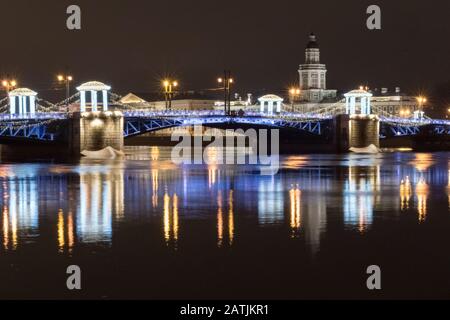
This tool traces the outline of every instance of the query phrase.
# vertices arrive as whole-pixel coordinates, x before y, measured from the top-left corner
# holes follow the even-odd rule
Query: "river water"
[[[33,160],[26,163],[14,162],[0,164],[0,298],[142,298],[149,299],[230,298],[279,299],[342,298],[450,298],[450,212],[449,153],[386,152],[378,155],[290,155],[280,157],[280,171],[274,176],[262,176],[254,165],[174,165],[170,159],[170,147],[126,147],[126,160],[83,160],[73,163]],[[69,291],[66,286],[66,269],[71,264],[81,268],[82,291]],[[366,286],[368,265],[378,265],[381,270],[382,290],[369,291]]]

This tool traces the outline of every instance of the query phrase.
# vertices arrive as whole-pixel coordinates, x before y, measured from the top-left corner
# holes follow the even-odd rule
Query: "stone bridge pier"
[[[122,150],[124,145],[123,129],[124,125],[123,114],[119,111],[108,111],[108,93],[110,87],[101,82],[95,81],[89,81],[76,88],[80,94],[80,112],[74,113],[72,118],[69,121],[69,132],[68,136],[70,153],[78,154],[82,151],[97,151],[109,146],[117,150]]]
[[[344,95],[346,99],[346,114],[338,115],[334,118],[334,129],[333,142],[337,151],[342,152],[347,152],[351,147],[364,148],[372,144],[379,148],[379,136],[380,130],[379,119],[377,115],[371,113],[370,97],[373,95],[362,88],[351,91]]]
[[[74,113],[72,118],[69,119],[69,133],[68,135],[69,149],[72,154],[80,154],[80,152],[84,150],[93,151],[100,150],[109,146],[117,150],[123,150],[124,143],[123,128],[124,121],[122,113],[118,111],[110,112],[112,111],[100,112],[94,112]]]

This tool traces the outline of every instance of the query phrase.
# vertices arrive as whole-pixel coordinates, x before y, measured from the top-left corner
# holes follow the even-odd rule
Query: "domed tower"
[[[302,100],[310,102],[319,102],[325,99],[331,99],[336,97],[336,90],[326,90],[326,74],[327,70],[325,64],[320,64],[320,51],[317,39],[314,33],[311,33],[305,50],[305,63],[300,65],[299,70],[300,89],[302,90]]]
[[[314,34],[315,33],[311,33],[309,37],[309,41],[307,44],[305,51],[305,63],[308,64],[320,64],[320,51],[318,43]]]

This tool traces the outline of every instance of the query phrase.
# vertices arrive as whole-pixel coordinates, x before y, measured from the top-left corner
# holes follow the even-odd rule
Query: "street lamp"
[[[299,97],[300,95],[301,90],[299,88],[291,87],[289,90],[289,94],[291,105],[291,111],[294,111],[294,103],[295,99]]]
[[[2,86],[4,87],[7,94],[17,86],[17,82],[16,80],[12,80],[6,79],[2,81]]]
[[[416,98],[419,104],[419,110],[422,111],[423,111],[422,108],[423,106],[427,101],[426,97],[420,96]]]
[[[171,105],[174,92],[174,87],[175,89],[178,85],[178,83],[179,82],[166,79],[166,80],[163,81],[163,85],[165,97],[165,102],[166,110],[171,109],[172,103]]]
[[[58,75],[57,78],[59,82],[65,84],[66,90],[66,106],[67,108],[69,104],[70,90],[70,82],[73,81],[73,77],[70,75]]]
[[[223,84],[224,94],[224,110],[226,115],[232,114],[231,113],[231,86],[234,82],[233,78],[231,76],[231,71],[224,70],[224,77],[219,77],[217,80],[218,84],[222,86]]]

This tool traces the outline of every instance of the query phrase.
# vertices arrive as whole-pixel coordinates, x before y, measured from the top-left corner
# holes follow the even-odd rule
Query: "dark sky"
[[[215,78],[226,68],[231,69],[236,79],[236,88],[242,93],[264,89],[279,91],[296,81],[298,65],[304,61],[304,49],[308,35],[312,30],[317,34],[322,54],[322,60],[328,66],[328,87],[347,90],[364,83],[373,88],[383,86],[389,87],[400,86],[414,94],[422,90],[426,92],[438,84],[450,80],[450,0],[411,1],[321,0],[308,1],[214,0],[172,0],[168,1],[120,0],[15,0],[1,2],[0,73],[16,76],[22,85],[41,91],[49,89],[56,74],[69,65],[76,84],[95,79],[111,84],[115,92],[139,92],[156,90],[162,76],[169,74],[179,79],[185,89],[197,90],[215,87]],[[366,28],[366,7],[371,4],[379,4],[382,10],[382,31],[371,31]],[[78,4],[82,10],[82,31],[69,31],[66,27],[66,7],[71,4]]]

